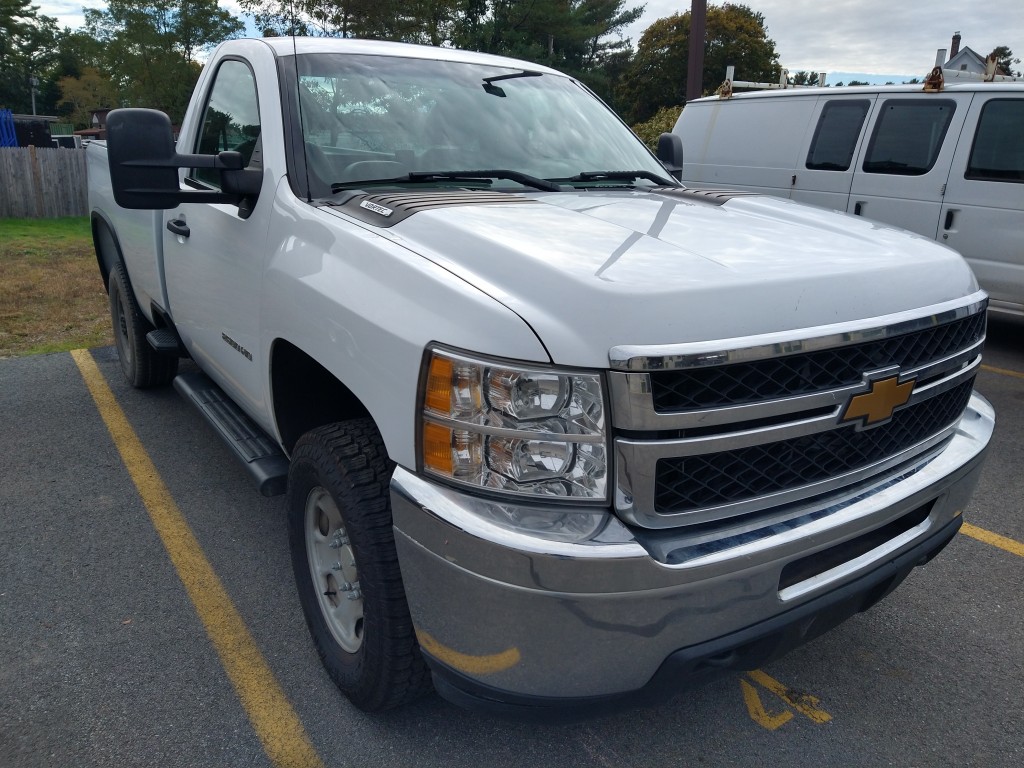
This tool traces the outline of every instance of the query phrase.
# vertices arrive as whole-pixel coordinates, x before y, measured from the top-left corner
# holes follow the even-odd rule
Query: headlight
[[[603,501],[607,496],[607,459],[604,398],[599,374],[524,367],[469,357],[434,349],[428,355],[421,416],[421,460],[424,471],[460,484],[512,494]]]

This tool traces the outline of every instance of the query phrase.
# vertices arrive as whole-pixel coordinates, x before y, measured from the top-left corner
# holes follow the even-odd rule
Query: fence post
[[[35,218],[45,218],[45,202],[43,193],[42,176],[39,164],[39,160],[35,145],[30,145],[30,161],[33,184],[35,211]]]

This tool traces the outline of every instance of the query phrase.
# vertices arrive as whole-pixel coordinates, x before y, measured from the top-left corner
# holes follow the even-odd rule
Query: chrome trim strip
[[[670,370],[731,364],[844,346],[892,337],[937,326],[984,311],[987,304],[987,294],[982,290],[970,296],[936,305],[853,322],[822,326],[815,329],[802,328],[748,337],[666,345],[621,345],[613,347],[608,354],[612,370],[635,371]],[[808,338],[808,334],[816,331],[821,334]]]
[[[588,435],[520,430],[473,423],[437,416],[425,410],[422,414],[422,419],[456,430],[470,431],[493,437],[503,437],[513,439],[521,439],[540,440],[554,442],[598,444],[603,444],[607,442],[606,435]]]
[[[728,432],[693,438],[683,438],[664,440],[648,440],[625,438],[615,438],[615,446],[636,446],[638,454],[641,449],[644,456],[652,461],[667,458],[708,454],[740,449],[842,428],[854,428],[853,422],[842,424],[837,423],[843,401],[830,413],[822,416],[765,427]],[[982,359],[977,358],[972,364],[944,378],[914,389],[907,403],[897,410],[902,410],[911,407],[953,388],[975,375]],[[863,383],[855,389],[859,392],[868,391]]]
[[[785,603],[799,598],[823,587],[843,580],[871,564],[900,549],[929,530],[934,525],[930,516],[917,525],[861,555],[803,581],[799,582],[779,591],[779,599]]]
[[[632,373],[610,372],[608,376],[611,405],[617,427],[634,431],[651,431],[709,427],[803,412],[844,403],[849,397],[865,390],[863,381],[848,386],[790,397],[721,407],[674,412],[654,411],[649,373]],[[973,357],[980,361],[979,352],[985,341],[984,336],[977,343],[946,357],[908,370],[899,370],[902,379],[930,377],[949,369],[953,369]]]

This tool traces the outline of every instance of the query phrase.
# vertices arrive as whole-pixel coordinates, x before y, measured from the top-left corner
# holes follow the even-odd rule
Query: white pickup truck
[[[755,668],[873,604],[956,535],[994,426],[993,411],[972,389],[985,336],[986,298],[962,258],[947,248],[884,226],[768,197],[686,189],[676,181],[679,145],[666,136],[656,159],[608,108],[572,77],[525,62],[451,50],[362,41],[283,38],[225,42],[205,66],[175,146],[167,116],[146,109],[111,112],[107,147],[89,147],[92,226],[124,374],[139,388],[174,382],[227,441],[265,494],[286,493],[295,578],[312,638],[330,675],[357,706],[370,710],[395,706],[431,689],[462,705],[517,713],[609,705],[667,695],[723,671]],[[174,376],[184,355],[203,371]]]

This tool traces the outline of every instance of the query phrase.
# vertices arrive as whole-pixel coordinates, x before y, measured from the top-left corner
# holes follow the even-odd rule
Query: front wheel
[[[173,380],[178,368],[178,357],[160,354],[149,345],[145,335],[153,329],[141,312],[132,292],[123,262],[117,261],[109,272],[108,295],[115,342],[122,371],[129,384],[137,388],[155,387],[163,385]]]
[[[358,708],[368,711],[384,710],[411,701],[431,689],[429,673],[419,651],[404,592],[394,541],[388,485],[393,468],[372,419],[359,419],[318,428],[300,438],[291,457],[287,503],[292,564],[306,622],[322,662],[336,684]]]

